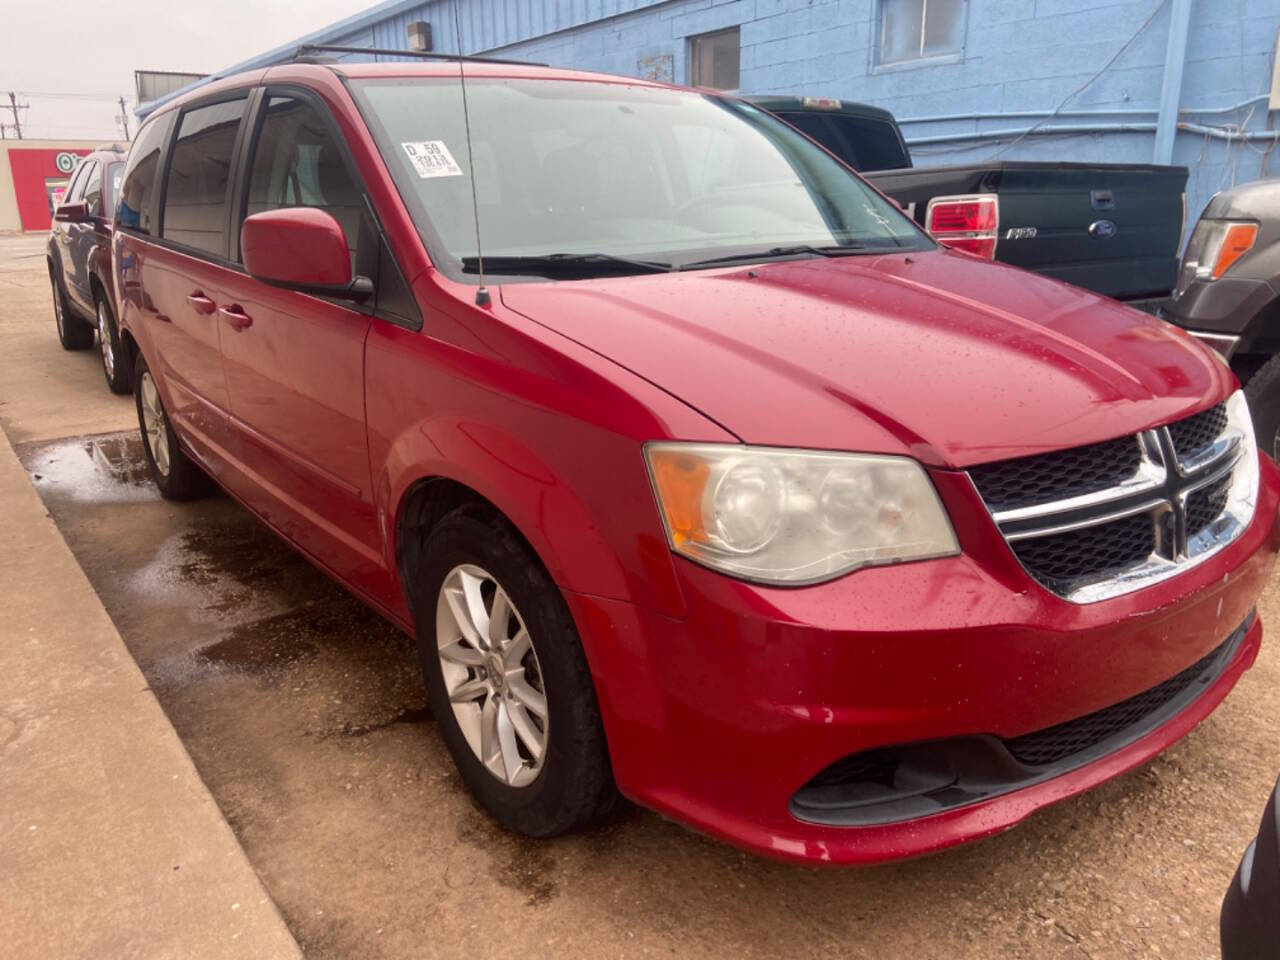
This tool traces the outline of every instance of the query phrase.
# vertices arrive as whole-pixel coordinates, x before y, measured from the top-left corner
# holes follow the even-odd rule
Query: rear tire
[[[117,394],[127,394],[133,392],[134,380],[131,358],[127,350],[123,349],[114,315],[107,298],[100,290],[95,298],[97,311],[97,327],[105,379],[110,390]]]
[[[1259,448],[1274,459],[1280,458],[1280,354],[1267,360],[1249,379],[1245,387],[1245,395],[1250,409]]]
[[[144,359],[140,356],[136,359],[134,389],[145,457],[153,480],[163,498],[178,501],[196,499],[207,495],[214,490],[214,483],[183,451],[163,405],[158,389]]]
[[[56,328],[60,343],[64,350],[70,351],[87,349],[93,345],[94,337],[94,327],[73,313],[54,270],[51,265],[50,274]]]
[[[443,738],[466,785],[482,806],[507,829],[532,837],[548,837],[578,830],[607,817],[619,804],[593,684],[576,630],[562,594],[528,547],[501,518],[472,507],[463,507],[441,520],[422,545],[411,590],[419,653],[430,702]],[[460,571],[470,578],[481,608],[472,623],[499,622],[502,628],[482,629],[475,644],[468,643],[444,591],[448,585],[461,586]],[[502,717],[493,721],[488,762],[483,761],[485,716]],[[519,647],[523,635],[523,652],[503,665],[502,648]],[[495,668],[503,670],[504,681],[486,686],[484,678],[496,676]],[[499,593],[503,599],[503,619],[497,619]],[[473,607],[461,599],[463,620]],[[540,705],[545,718],[525,704]]]

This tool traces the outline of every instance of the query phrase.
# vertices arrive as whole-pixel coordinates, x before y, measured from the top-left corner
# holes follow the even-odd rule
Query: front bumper
[[[1280,295],[1280,290],[1267,280],[1228,275],[1213,281],[1195,281],[1161,307],[1157,316],[1199,336],[1212,335],[1243,338],[1246,347],[1256,332],[1250,328],[1252,321]]]
[[[1194,727],[1216,706],[1256,658],[1262,629],[1255,620],[1199,693],[1149,730],[1066,772],[932,813],[873,825],[841,826],[797,817],[792,800],[815,775],[851,753],[953,738],[1016,738],[1097,712],[1160,685],[1207,656],[1244,623],[1268,578],[1280,538],[1276,521],[1280,475],[1265,459],[1254,522],[1234,544],[1179,577],[1131,594],[1088,605],[1069,604],[1039,587],[1020,569],[960,474],[939,483],[964,551],[954,558],[863,570],[827,584],[793,590],[745,584],[677,559],[688,616],[679,620],[624,602],[567,592],[596,681],[618,785],[632,799],[708,833],[757,852],[797,862],[858,863],[923,854],[1010,828],[1039,808],[1092,787],[1149,759]]]

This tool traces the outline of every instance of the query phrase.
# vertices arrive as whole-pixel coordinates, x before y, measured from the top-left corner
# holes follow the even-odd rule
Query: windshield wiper
[[[825,257],[835,257],[893,250],[898,247],[879,244],[874,245],[853,242],[835,245],[821,246],[803,244],[773,247],[766,250],[757,250],[683,263],[674,269],[683,270],[749,261],[756,261],[808,254]]]
[[[554,277],[570,275],[579,277],[669,272],[674,266],[666,262],[626,258],[604,253],[551,253],[553,254],[518,256],[484,256],[483,265],[485,273],[515,275],[525,274]],[[461,259],[463,273],[478,274],[481,265],[478,257],[465,257]]]

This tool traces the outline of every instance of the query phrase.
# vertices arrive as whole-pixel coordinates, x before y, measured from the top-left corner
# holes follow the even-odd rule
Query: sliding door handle
[[[218,313],[236,332],[243,332],[253,325],[252,317],[247,315],[237,304],[225,307],[218,307]]]

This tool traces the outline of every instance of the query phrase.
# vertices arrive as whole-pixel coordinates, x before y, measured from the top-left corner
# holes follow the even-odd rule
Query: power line
[[[23,96],[56,99],[67,99],[97,101],[116,101],[118,94],[95,94],[89,93],[55,92],[22,90],[17,92]]]

